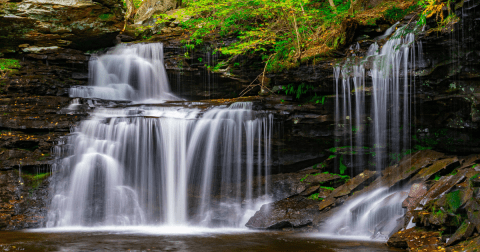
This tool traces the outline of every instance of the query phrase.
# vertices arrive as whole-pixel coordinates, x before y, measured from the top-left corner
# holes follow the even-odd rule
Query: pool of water
[[[310,234],[302,234],[290,232],[257,232],[251,231],[219,230],[189,229],[167,228],[101,229],[46,229],[23,231],[0,231],[0,251],[193,251],[197,252],[204,251],[322,251],[326,252],[335,251],[357,251],[361,252],[402,251],[386,247],[384,243],[365,241],[332,240]]]

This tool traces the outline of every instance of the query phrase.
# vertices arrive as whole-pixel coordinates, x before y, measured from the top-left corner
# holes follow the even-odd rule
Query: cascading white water
[[[190,110],[175,108],[162,110],[156,109],[98,109],[92,118],[83,122],[68,139],[66,144],[70,146],[71,152],[61,160],[60,166],[64,177],[56,186],[56,192],[49,215],[48,226],[123,225],[140,225],[157,224],[180,225],[202,221],[206,225],[215,225],[220,221],[222,225],[233,226],[240,226],[243,212],[253,207],[254,198],[266,194],[267,184],[254,180],[253,174],[260,178],[268,173],[270,150],[270,139],[272,132],[272,116],[259,116],[250,109],[239,108],[235,105],[228,109],[212,109],[203,114],[198,110]],[[225,211],[225,206],[229,208],[228,218],[218,221],[214,211]]]
[[[402,191],[391,192],[386,188],[381,188],[366,194],[362,195],[354,199],[344,206],[340,211],[336,212],[335,216],[329,219],[323,229],[323,233],[331,234],[336,236],[341,235],[367,239],[371,238],[385,240],[389,237],[398,225],[397,220],[401,218],[405,213],[405,209],[403,209],[401,204],[409,194]]]
[[[415,35],[406,31],[407,27],[402,27],[397,30],[380,50],[378,43],[373,43],[368,50],[366,57],[362,59],[350,59],[342,66],[334,66],[334,72],[336,88],[336,131],[350,137],[345,139],[341,144],[348,146],[353,150],[354,146],[363,147],[374,153],[374,158],[369,163],[375,165],[378,173],[389,164],[389,153],[398,153],[410,147],[410,123],[411,97],[414,81],[408,73],[409,68],[415,68]],[[383,196],[388,195],[379,190],[357,199],[343,207],[343,211],[327,222],[325,233],[333,233],[387,237],[395,226],[388,224],[396,215],[388,212],[403,213],[401,206],[402,199],[385,201]],[[379,201],[390,206],[379,209],[374,208]],[[367,73],[371,78],[371,87],[366,80],[366,68],[371,70]],[[356,170],[352,168],[351,175],[359,174],[363,168]],[[355,162],[364,162],[361,155],[355,159]],[[392,214],[390,219],[386,220],[389,214]],[[419,46],[418,55],[422,53]],[[377,230],[383,225],[381,231]],[[372,101],[367,104],[367,100]]]
[[[171,94],[163,60],[163,44],[159,43],[152,43],[150,44],[135,44],[129,45],[121,44],[100,57],[92,56],[89,62],[89,86],[82,86],[72,87],[69,92],[71,97],[96,98],[110,100],[127,100],[140,101],[151,100],[155,101],[170,100],[178,100],[178,98]]]
[[[386,157],[387,150],[392,153],[398,153],[403,149],[407,149],[410,145],[409,141],[411,88],[408,72],[409,67],[414,68],[416,52],[412,46],[415,42],[414,34],[405,32],[406,27],[402,27],[391,37],[380,50],[377,43],[373,43],[368,50],[366,57],[357,63],[348,60],[343,66],[338,66],[334,68],[337,98],[336,103],[336,124],[337,130],[350,134],[350,139],[341,144],[352,146],[362,146],[370,144],[372,149],[376,152],[374,163],[378,171],[387,166]],[[371,86],[366,83],[366,74],[371,76]],[[371,104],[366,104],[366,93],[370,94]],[[367,65],[370,69],[369,73],[365,71]],[[370,115],[364,115],[370,110]],[[370,123],[370,130],[366,127]]]
[[[268,185],[266,177],[269,173],[273,116],[253,112],[251,102],[233,103],[229,108],[215,108],[205,111],[180,107],[139,106],[126,108],[96,108],[89,119],[82,122],[69,137],[55,148],[57,155],[62,157],[56,164],[56,181],[54,185],[54,195],[48,216],[47,227],[138,225],[187,225],[222,226],[239,227],[246,223],[243,215],[255,207],[256,200],[266,198]],[[90,64],[90,87],[73,87],[70,91],[71,97],[97,98],[113,100],[131,100],[139,102],[151,101],[178,100],[170,92],[163,63],[163,44],[118,45],[114,50],[98,58],[92,58]],[[67,110],[80,107],[78,99]]]

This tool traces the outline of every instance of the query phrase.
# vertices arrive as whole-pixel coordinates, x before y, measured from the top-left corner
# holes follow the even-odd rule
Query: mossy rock
[[[462,223],[462,224],[456,231],[452,236],[447,242],[446,245],[449,246],[466,239],[471,236],[475,228],[475,225],[469,221],[467,220]]]

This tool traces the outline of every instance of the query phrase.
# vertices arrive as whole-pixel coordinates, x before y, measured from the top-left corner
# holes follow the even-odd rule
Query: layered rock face
[[[97,49],[114,45],[116,37],[123,28],[124,9],[121,1],[0,1],[0,56],[15,58],[19,62],[17,68],[1,77],[0,102],[3,111],[0,115],[1,138],[0,143],[0,228],[9,230],[36,227],[41,227],[46,214],[50,195],[48,190],[52,163],[54,159],[54,147],[63,136],[69,133],[72,126],[87,115],[82,113],[70,113],[67,109],[72,100],[68,97],[68,89],[73,85],[87,85],[88,73],[87,74],[89,55],[85,54],[86,50]]]
[[[48,183],[51,172],[51,166],[54,159],[54,147],[63,135],[68,134],[72,126],[87,115],[80,113],[70,113],[65,110],[72,100],[67,97],[70,85],[86,84],[85,80],[73,79],[72,75],[81,75],[78,68],[74,67],[54,65],[55,60],[51,60],[48,66],[42,60],[34,61],[27,56],[16,75],[2,82],[2,94],[0,94],[0,105],[2,109],[0,116],[1,139],[0,144],[0,170],[1,190],[0,225],[2,229],[17,229],[41,226],[46,213],[49,196]],[[34,54],[33,56],[49,57],[46,55]],[[59,60],[57,64],[63,64],[64,60]],[[67,64],[75,66],[79,64]]]
[[[7,1],[1,0],[0,5],[0,53],[8,53],[23,52],[27,53],[64,47],[86,50],[110,46],[124,26],[123,18],[124,14],[124,9],[121,1],[104,0],[94,1],[73,0]]]

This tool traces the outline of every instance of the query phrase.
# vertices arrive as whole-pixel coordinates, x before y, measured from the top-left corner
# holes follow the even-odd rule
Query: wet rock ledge
[[[12,230],[42,226],[49,197],[48,184],[51,173],[51,167],[54,157],[53,147],[77,122],[85,117],[86,113],[72,113],[61,110],[69,106],[71,100],[68,96],[68,89],[73,85],[87,85],[89,55],[87,51],[113,46],[117,42],[116,38],[125,25],[124,19],[125,9],[121,0],[48,0],[44,1],[26,0],[0,0],[0,58],[18,62],[11,71],[3,72],[0,80],[0,229]]]

